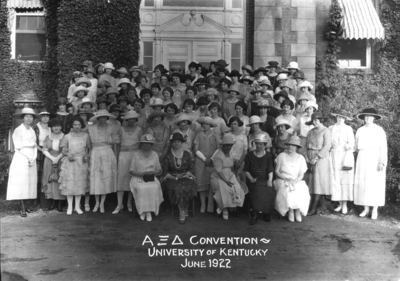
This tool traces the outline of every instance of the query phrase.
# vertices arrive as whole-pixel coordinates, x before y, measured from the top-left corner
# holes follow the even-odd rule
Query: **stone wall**
[[[315,65],[317,59],[321,59],[326,49],[326,43],[323,37],[325,23],[329,16],[329,9],[331,0],[255,0],[254,44],[254,67],[266,66],[270,60],[277,60],[282,67],[286,67],[290,61],[295,61],[299,63],[299,67],[303,70],[308,80],[315,83]]]

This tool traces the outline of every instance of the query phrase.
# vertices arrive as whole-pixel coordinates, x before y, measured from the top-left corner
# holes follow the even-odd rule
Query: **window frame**
[[[29,13],[21,13],[16,12],[14,15],[11,31],[11,59],[19,60],[16,57],[16,43],[17,25],[17,17],[20,16],[39,16],[44,17],[45,15],[45,13],[43,12]],[[43,62],[43,60],[22,60],[25,62]],[[46,40],[46,48],[47,46],[47,38]]]
[[[346,66],[348,67],[342,66],[341,67],[339,61],[341,61],[341,59],[338,60],[338,62],[337,66],[341,69],[362,69],[367,70],[372,69],[372,44],[371,39],[366,39],[366,45],[367,43],[366,50],[366,66],[354,67]],[[347,60],[342,60],[345,61],[349,61]],[[345,38],[344,40],[346,40]]]
[[[230,65],[233,70],[233,65],[232,60],[240,60],[239,65],[239,69],[236,69],[240,71],[240,69],[243,64],[244,44],[243,42],[229,42],[231,43],[230,50],[230,61],[231,59]],[[233,57],[232,53],[233,45],[239,45],[240,47],[240,53],[239,57]]]

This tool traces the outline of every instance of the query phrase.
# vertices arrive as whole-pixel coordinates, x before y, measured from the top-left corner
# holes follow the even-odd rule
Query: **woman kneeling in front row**
[[[310,199],[309,191],[303,177],[307,169],[307,165],[303,156],[297,153],[297,149],[301,147],[300,138],[296,136],[292,136],[286,143],[287,148],[285,152],[280,153],[276,159],[276,166],[275,173],[277,178],[274,182],[275,189],[277,190],[275,205],[276,210],[283,216],[289,211],[288,216],[289,221],[294,222],[295,218],[297,222],[301,222],[302,218],[301,215],[306,216],[309,207]]]

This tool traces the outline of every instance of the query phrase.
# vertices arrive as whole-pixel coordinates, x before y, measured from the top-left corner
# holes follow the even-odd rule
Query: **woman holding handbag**
[[[345,124],[345,120],[351,120],[348,113],[340,109],[337,113],[333,113],[330,115],[336,116],[337,123],[329,127],[332,137],[332,144],[330,157],[332,168],[331,184],[332,194],[331,201],[339,201],[339,206],[333,211],[338,212],[342,211],[342,214],[347,214],[347,201],[353,201],[354,179],[354,159],[353,152],[355,143],[353,131],[351,127]]]
[[[43,168],[42,187],[46,199],[52,199],[53,202],[49,210],[53,210],[56,205],[57,200],[58,202],[58,211],[61,212],[63,211],[62,204],[66,197],[61,194],[60,188],[60,184],[58,181],[59,177],[58,173],[61,165],[61,161],[60,161],[63,156],[60,145],[64,135],[61,131],[63,126],[62,120],[58,119],[52,119],[48,124],[52,132],[44,139],[42,149],[43,155],[45,156]]]

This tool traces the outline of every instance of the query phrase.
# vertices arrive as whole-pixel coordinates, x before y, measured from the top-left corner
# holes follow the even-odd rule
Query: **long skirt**
[[[136,151],[120,151],[118,162],[118,178],[117,191],[130,191],[130,181],[132,176],[131,176],[129,172],[133,156]]]
[[[214,194],[214,198],[216,201],[220,209],[228,208],[233,207],[242,207],[244,202],[245,194],[245,190],[247,187],[243,182],[239,182],[233,174],[229,180],[235,184],[230,188],[225,182],[221,180],[217,173],[213,173],[211,177],[211,186],[213,190]]]
[[[331,155],[330,157],[332,168],[332,175],[331,179],[332,189],[332,201],[353,201],[354,184],[354,157],[349,157],[352,161],[353,169],[351,170],[342,170],[343,162],[346,154],[347,153],[343,150],[336,149],[331,151]],[[348,152],[352,156],[352,152]]]
[[[66,198],[61,193],[60,187],[60,183],[52,181],[53,182],[49,182],[49,177],[53,169],[53,165],[51,160],[50,159],[46,157],[44,161],[43,169],[42,186],[42,191],[45,195],[45,198],[48,199],[61,200],[65,200]],[[56,168],[58,172],[60,171],[61,163],[63,162],[59,161]]]
[[[308,188],[305,181],[301,181],[296,184],[294,190],[290,192],[289,186],[285,186],[285,181],[277,178],[274,182],[274,186],[277,191],[277,195],[275,201],[275,208],[283,217],[287,213],[289,209],[299,209],[302,215],[306,217],[308,210],[310,201],[310,197]]]
[[[276,194],[274,188],[267,186],[267,180],[257,180],[256,183],[252,183],[249,181],[247,181],[247,186],[248,186],[251,205],[254,211],[260,211],[267,214],[272,214],[274,209],[275,199]]]
[[[101,146],[97,147],[93,147],[91,154],[90,173],[90,195],[102,195],[112,193],[117,191],[117,161],[113,151],[110,146]]]
[[[312,169],[307,171],[306,176],[306,183],[309,189],[309,193],[311,194],[328,195],[332,195],[331,178],[331,167],[329,155],[318,160]],[[307,155],[309,159],[314,159],[319,151],[313,150],[308,150]]]
[[[385,204],[386,171],[385,168],[381,171],[377,171],[379,160],[379,150],[360,150],[358,155],[355,174],[354,197],[354,202],[356,205],[369,206],[384,206]]]
[[[163,196],[160,183],[156,177],[154,182],[144,182],[141,178],[133,176],[130,182],[130,189],[133,194],[134,199],[137,210],[140,216],[143,212],[154,212],[157,216],[159,212],[159,207],[163,200]]]
[[[197,185],[197,192],[206,191],[210,190],[211,175],[213,171],[214,170],[212,166],[206,166],[204,161],[200,160],[197,156],[195,162],[195,173]]]
[[[75,156],[75,161],[70,161],[66,156],[62,160],[60,175],[59,179],[61,194],[65,196],[76,196],[83,195],[89,191],[89,172],[88,163],[83,162],[83,156]]]
[[[174,205],[178,205],[179,208],[182,209],[186,207],[196,195],[196,190],[197,186],[196,182],[192,179],[186,178],[181,178],[177,180],[168,179],[163,183],[165,186],[168,192],[170,202]]]
[[[37,166],[35,160],[32,166],[28,166],[28,159],[24,155],[30,156],[33,157],[35,148],[25,148],[21,149],[21,153],[17,149],[15,152],[10,166],[9,172],[9,176],[7,190],[7,200],[18,200],[33,199],[37,198]]]

